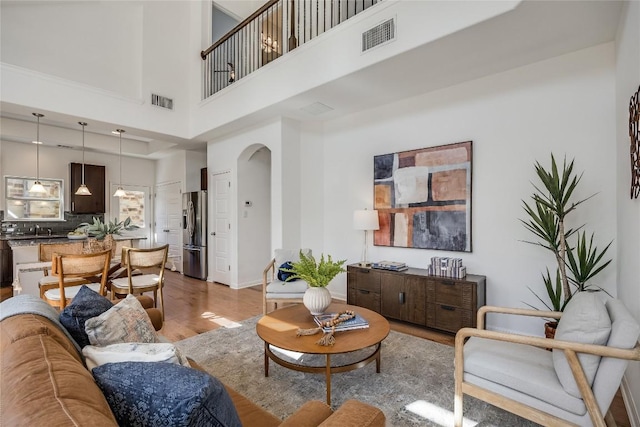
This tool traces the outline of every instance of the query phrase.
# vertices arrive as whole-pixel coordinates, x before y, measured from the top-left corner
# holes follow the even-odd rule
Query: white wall
[[[317,229],[314,221],[309,223],[302,217],[303,243],[323,241],[322,246],[312,248],[352,262],[360,260],[362,233],[352,229],[352,215],[354,210],[373,206],[373,155],[473,140],[472,236],[473,253],[460,253],[413,249],[377,247],[370,248],[369,258],[403,261],[414,267],[426,267],[431,256],[462,256],[468,272],[487,276],[487,304],[525,307],[523,301],[535,302],[526,286],[544,292],[540,276],[547,266],[553,267],[554,259],[542,249],[520,241],[531,238],[518,219],[525,217],[521,200],[529,197],[532,192],[531,182],[535,180],[534,160],[549,166],[551,151],[561,160],[565,156],[576,159],[575,170],[585,172],[576,195],[579,199],[598,192],[595,199],[580,207],[571,220],[575,224],[587,223],[587,231],[596,231],[595,239],[600,247],[616,238],[616,220],[613,207],[616,203],[615,151],[614,64],[614,45],[610,43],[541,62],[336,120],[325,125],[322,150],[323,172],[319,179],[323,180],[323,227]],[[538,322],[489,319],[489,327],[541,334]],[[616,247],[607,254],[615,260],[596,282],[616,296]],[[302,145],[302,163],[308,165],[316,161],[319,149],[317,144]],[[302,206],[317,204],[319,186],[317,182],[302,192]],[[346,275],[340,275],[331,285],[333,295],[343,299],[346,295]],[[306,171],[300,174],[306,182],[313,179]]]
[[[40,150],[40,177],[47,178],[63,179],[65,192],[65,211],[69,211],[70,207],[69,186],[69,162],[82,163],[82,151],[41,145]],[[19,176],[36,176],[36,153],[34,144],[1,141],[0,150],[0,176],[10,175]],[[144,159],[122,156],[122,184],[154,187],[155,181],[155,161]],[[86,151],[85,156],[85,164],[105,165],[105,189],[107,197],[106,204],[107,218],[109,218],[111,195],[111,184],[120,182],[120,161],[119,156]],[[0,210],[5,208],[4,194],[0,194]],[[77,138],[81,138],[79,131]]]
[[[185,136],[189,133],[189,109],[196,100],[191,99],[191,76],[199,70],[201,61],[197,55],[201,42],[193,36],[193,28],[200,32],[199,20],[200,2],[165,1],[117,2],[3,2],[1,7],[2,87],[3,101],[31,107],[40,111],[51,111],[105,122],[118,123],[125,128],[140,128],[170,135]],[[171,111],[150,105],[151,92],[173,98],[175,110]]]
[[[2,61],[11,64],[134,98],[141,98],[142,80],[142,30],[143,7],[140,3],[88,2],[15,2],[2,6]]]
[[[640,322],[640,199],[630,199],[630,168],[629,149],[630,139],[628,130],[629,110],[629,101],[632,94],[639,89],[640,80],[640,2],[628,2],[625,11],[622,15],[617,41],[616,70],[616,141],[617,215],[617,231],[616,241],[618,257],[618,296],[630,310],[638,322]],[[631,363],[627,370],[623,384],[623,393],[632,425],[640,427],[640,363]]]
[[[179,151],[156,161],[156,178],[157,176],[156,184],[164,184],[178,182],[182,183],[181,191],[183,192],[187,191],[185,182],[186,176],[186,151]]]
[[[197,151],[187,151],[185,160],[186,162],[185,166],[186,176],[186,191],[197,191],[201,190],[201,169],[207,167],[206,160],[206,153]]]

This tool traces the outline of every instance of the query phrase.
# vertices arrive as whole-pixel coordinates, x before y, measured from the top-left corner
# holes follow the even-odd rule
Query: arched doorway
[[[262,144],[255,144],[246,148],[239,156],[237,168],[238,173],[237,206],[238,216],[237,220],[238,287],[252,286],[261,282],[262,272],[271,257],[271,150]]]

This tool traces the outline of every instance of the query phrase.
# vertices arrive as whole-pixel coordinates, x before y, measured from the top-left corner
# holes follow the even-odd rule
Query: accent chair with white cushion
[[[302,303],[304,294],[308,287],[308,283],[300,279],[289,281],[281,274],[279,279],[279,270],[285,263],[298,262],[300,258],[300,250],[306,257],[312,254],[311,249],[306,248],[297,250],[287,249],[276,249],[274,252],[274,257],[263,271],[263,314],[267,314],[267,302],[273,302],[277,310],[277,303]]]
[[[461,427],[463,419],[463,395],[467,394],[545,426],[608,426],[613,419],[608,410],[620,384],[629,361],[640,362],[640,327],[621,301],[612,298],[602,302],[602,293],[580,292],[572,296],[563,313],[511,308],[483,307],[478,312],[477,328],[464,328],[458,331],[455,342],[455,393],[454,410],[456,427]],[[560,319],[554,339],[527,336],[484,330],[486,313],[498,313]]]

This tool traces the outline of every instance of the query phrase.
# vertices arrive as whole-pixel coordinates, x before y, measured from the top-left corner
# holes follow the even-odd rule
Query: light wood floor
[[[164,295],[166,303],[165,314],[165,323],[160,333],[173,342],[218,328],[225,321],[242,321],[262,313],[262,292],[260,286],[238,290],[233,290],[224,285],[192,279],[175,272],[166,272],[166,284],[164,290]],[[448,345],[454,346],[454,336],[447,334],[441,333],[401,322],[390,321],[392,330],[409,334]],[[630,427],[630,422],[620,392],[618,392],[612,404],[612,412],[619,427]],[[0,301],[11,296],[11,288],[0,288]]]
[[[238,290],[233,290],[224,285],[196,280],[181,275],[175,272],[168,272],[166,277],[165,296],[166,305],[165,312],[165,323],[160,333],[172,341],[179,340],[218,328],[225,320],[241,321],[262,313],[262,292],[260,286]],[[409,334],[448,345],[454,346],[454,336],[449,334],[441,333],[401,322],[390,321],[392,330]],[[630,427],[630,422],[626,412],[620,392],[618,392],[612,404],[612,412],[619,427]]]

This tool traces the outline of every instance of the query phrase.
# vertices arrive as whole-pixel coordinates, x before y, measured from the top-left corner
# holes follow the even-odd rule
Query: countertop
[[[8,241],[10,247],[23,246],[34,246],[39,244],[66,243],[84,242],[88,239],[69,239],[66,234],[38,235],[29,235],[25,234],[17,235],[5,234],[7,235],[0,235],[0,240]],[[118,241],[121,240],[145,240],[147,237],[121,236],[114,236],[114,240]]]

